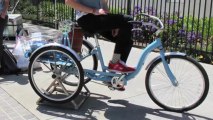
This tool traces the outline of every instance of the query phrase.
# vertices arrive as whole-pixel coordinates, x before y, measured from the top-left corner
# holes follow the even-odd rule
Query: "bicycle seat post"
[[[97,55],[99,60],[100,60],[101,67],[103,72],[107,72],[106,71],[108,67],[105,66],[104,61],[102,54],[102,53],[98,39],[98,34],[96,33],[94,34],[95,44],[96,44],[95,47],[96,51],[95,49],[96,53],[96,55]]]
[[[97,47],[100,47],[100,45],[98,41],[97,34],[94,34],[95,42]]]

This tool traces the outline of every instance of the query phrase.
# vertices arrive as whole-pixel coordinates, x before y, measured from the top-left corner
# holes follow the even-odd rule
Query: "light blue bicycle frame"
[[[160,58],[161,58],[166,72],[171,81],[172,84],[176,86],[177,84],[176,78],[175,77],[171,71],[168,65],[168,64],[165,59],[165,54],[160,38],[157,38],[157,39],[147,46],[141,53],[141,55],[138,62],[136,66],[137,66],[135,71],[131,73],[125,75],[124,79],[123,77],[124,83],[126,86],[127,81],[131,80],[133,78],[139,73],[142,68],[147,57],[151,51],[157,48],[160,50]],[[98,71],[86,69],[84,69],[85,75],[86,76],[94,80],[110,82],[113,77],[120,77],[124,74],[115,73],[111,72],[105,72],[107,71],[107,67],[104,64],[104,62],[100,47],[99,43],[98,42],[96,35],[95,38],[96,45],[90,54],[96,54],[96,55],[100,61],[101,65],[102,71]]]

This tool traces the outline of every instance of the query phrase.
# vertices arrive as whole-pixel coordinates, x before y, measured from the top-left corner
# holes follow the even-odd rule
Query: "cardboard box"
[[[16,35],[16,33],[18,26],[23,26],[22,19],[22,15],[20,14],[8,14],[8,19],[9,17],[8,23],[4,31],[3,35],[6,37],[15,37]]]

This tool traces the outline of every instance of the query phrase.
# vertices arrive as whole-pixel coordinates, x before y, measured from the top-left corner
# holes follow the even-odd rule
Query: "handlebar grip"
[[[142,13],[140,14],[146,17],[150,17],[151,16],[145,13]]]
[[[138,13],[138,16],[142,15],[143,16],[150,18],[154,20],[157,20],[160,25],[160,28],[158,29],[163,29],[164,27],[163,23],[162,22],[158,17],[154,16],[144,13],[140,13],[139,15]],[[130,22],[133,23],[137,23],[135,22]]]

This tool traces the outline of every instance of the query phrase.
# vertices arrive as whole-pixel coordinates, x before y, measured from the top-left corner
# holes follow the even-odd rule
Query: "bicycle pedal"
[[[109,89],[113,91],[115,90],[115,88],[111,86],[108,86]]]

